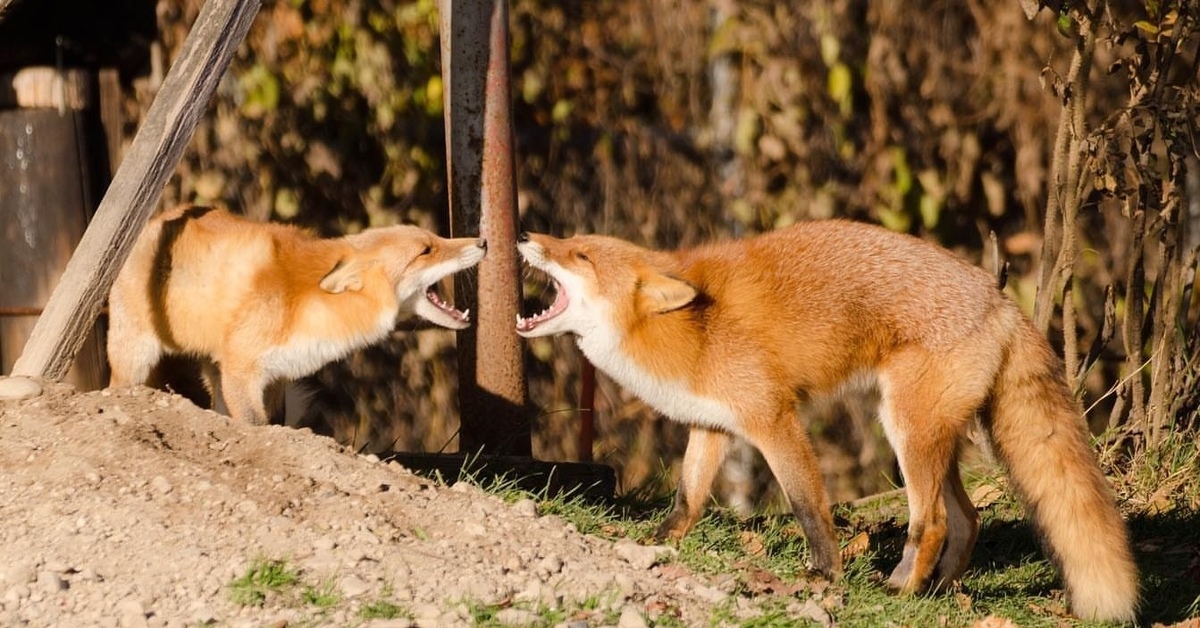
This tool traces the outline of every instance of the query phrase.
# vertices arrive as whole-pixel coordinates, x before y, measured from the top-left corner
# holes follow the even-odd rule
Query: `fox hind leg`
[[[910,518],[907,539],[900,562],[889,578],[888,585],[902,593],[922,592],[932,585],[946,584],[961,575],[977,535],[977,516],[962,486],[957,466],[958,443],[969,419],[982,403],[987,393],[989,378],[961,369],[950,373],[953,364],[959,363],[947,356],[911,352],[897,357],[880,379],[881,397],[880,412],[885,431],[898,459],[907,490]]]
[[[944,444],[930,438],[923,438],[909,430],[902,446],[894,445],[906,487],[910,517],[907,537],[901,560],[888,579],[890,587],[902,593],[917,593],[925,590],[930,582],[947,536],[947,510],[941,494],[949,465],[949,457],[942,451]]]
[[[942,496],[947,516],[947,532],[945,545],[935,571],[933,582],[934,587],[947,587],[960,578],[968,563],[978,535],[979,527],[979,516],[964,487],[957,466],[957,458],[951,464],[943,483]]]
[[[681,473],[673,508],[654,534],[657,540],[679,540],[689,532],[702,515],[710,495],[714,480],[727,453],[732,436],[725,433],[693,426],[689,433],[689,438],[681,465]]]

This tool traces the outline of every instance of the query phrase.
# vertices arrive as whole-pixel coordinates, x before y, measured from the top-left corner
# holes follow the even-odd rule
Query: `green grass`
[[[359,612],[359,617],[365,619],[387,619],[412,618],[411,613],[403,607],[385,600],[378,600],[362,607]]]
[[[231,599],[237,604],[245,606],[258,606],[264,604],[269,596],[279,594],[292,587],[299,581],[298,573],[288,567],[284,561],[259,559],[253,561],[245,574],[232,581],[229,585]]]
[[[302,601],[308,605],[323,608],[328,608],[336,605],[341,599],[335,589],[332,581],[327,581],[318,586],[306,586],[301,596]]]
[[[839,537],[847,550],[846,575],[834,585],[813,578],[804,568],[808,553],[804,538],[792,515],[775,511],[743,519],[714,506],[678,545],[677,561],[731,595],[713,609],[707,625],[765,628],[833,623],[840,626],[971,626],[986,618],[1004,618],[1021,627],[1093,626],[1070,618],[1058,575],[1045,556],[1017,501],[1006,491],[997,491],[980,511],[982,530],[966,574],[952,590],[923,596],[899,596],[888,593],[883,581],[899,559],[906,534],[907,503],[901,490],[835,508]],[[1173,624],[1200,614],[1200,473],[1195,441],[1178,437],[1156,451],[1126,457],[1113,483],[1127,516],[1141,575],[1142,600],[1140,622]],[[484,483],[481,488],[508,501],[533,499],[541,515],[556,515],[583,532],[613,539],[630,538],[647,543],[670,507],[670,495],[618,499],[601,505],[576,497],[523,490],[518,482],[502,477]],[[329,582],[311,584],[283,560],[258,559],[228,586],[232,600],[243,605],[262,605],[273,597],[291,605],[313,609],[318,618],[342,602]],[[526,610],[529,626],[548,627],[581,620],[591,626],[616,624],[620,613],[597,592],[595,596],[559,607],[509,601],[491,605],[459,599],[475,626],[499,626],[498,614],[509,608]],[[390,601],[391,593],[386,587],[379,597],[358,609],[360,620],[412,618],[408,610]],[[1005,488],[1004,477],[985,470],[967,473],[968,492],[987,487]],[[662,608],[651,614],[648,624],[657,628],[683,628],[677,608]]]
[[[720,508],[711,508],[695,529],[678,544],[678,561],[693,571],[723,581],[733,595],[712,613],[711,626],[769,627],[819,624],[811,615],[823,613],[839,626],[970,626],[988,617],[1003,617],[1020,626],[1094,626],[1070,617],[1060,580],[1010,492],[1002,490],[980,511],[982,530],[966,574],[951,591],[920,596],[897,596],[888,592],[883,581],[899,559],[906,533],[906,501],[899,492],[852,507],[840,506],[834,510],[842,543],[868,541],[847,560],[845,577],[834,585],[811,584],[804,567],[808,549],[792,515],[773,513],[741,519]],[[1140,462],[1156,468],[1130,471],[1114,482],[1126,510],[1139,568],[1143,598],[1139,618],[1143,622],[1175,623],[1200,614],[1200,545],[1195,536],[1200,527],[1200,476],[1195,443],[1181,438],[1173,450],[1142,455]],[[598,505],[579,499],[521,492],[514,482],[499,482],[481,487],[510,501],[534,498],[542,515],[553,514],[573,523],[580,531],[615,539],[628,537],[648,543],[656,526],[669,509],[669,498],[624,500]],[[1003,477],[986,472],[967,474],[968,492],[981,485],[1005,488]],[[673,618],[668,615],[650,621],[652,626],[671,626]],[[487,609],[480,609],[476,619],[484,625],[490,620]],[[1172,487],[1170,497],[1162,494],[1164,484]]]

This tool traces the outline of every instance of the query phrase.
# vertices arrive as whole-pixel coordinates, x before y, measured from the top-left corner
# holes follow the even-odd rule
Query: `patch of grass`
[[[379,600],[363,606],[360,610],[358,614],[361,619],[398,619],[403,618],[412,619],[412,613],[403,607],[386,600]]]
[[[839,539],[850,547],[845,576],[834,585],[814,584],[805,568],[808,552],[802,532],[790,513],[774,512],[744,518],[712,506],[691,533],[678,543],[678,561],[696,573],[705,574],[733,594],[712,613],[711,625],[764,628],[814,623],[812,602],[829,614],[824,618],[846,626],[902,625],[917,626],[968,626],[989,617],[1003,617],[1020,626],[1090,626],[1070,616],[1060,576],[1049,561],[1003,474],[993,465],[975,464],[964,470],[968,493],[983,502],[979,540],[964,578],[949,591],[917,596],[897,596],[888,591],[884,582],[902,554],[907,522],[907,501],[902,489],[835,508]],[[1141,575],[1142,600],[1139,617],[1142,622],[1174,623],[1200,614],[1200,543],[1194,536],[1200,525],[1200,447],[1194,433],[1175,434],[1153,449],[1125,455],[1114,468],[1112,452],[1101,454],[1113,479],[1119,502],[1125,512]],[[641,495],[601,505],[582,499],[521,490],[519,483],[504,478],[479,487],[512,502],[526,498],[536,500],[540,514],[563,517],[582,532],[613,539],[630,538],[649,543],[655,528],[670,509],[670,497]],[[474,607],[477,622],[488,626],[500,608]],[[670,626],[674,617],[668,613],[651,621],[654,626]]]
[[[260,558],[254,560],[244,575],[233,580],[229,585],[231,599],[237,604],[245,606],[259,606],[265,603],[269,595],[278,594],[296,585],[299,580],[298,573],[287,566],[286,562],[279,560],[269,560]]]
[[[301,599],[305,604],[322,608],[328,608],[337,604],[341,599],[336,590],[332,581],[327,581],[317,587],[307,586],[301,595]]]

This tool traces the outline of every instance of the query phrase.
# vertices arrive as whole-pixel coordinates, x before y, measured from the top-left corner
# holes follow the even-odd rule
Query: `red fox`
[[[527,338],[572,332],[583,352],[595,366],[667,417],[691,426],[674,507],[656,533],[660,539],[678,539],[689,531],[701,515],[732,434],[744,438],[760,450],[787,497],[809,543],[813,568],[833,579],[843,569],[829,506],[814,450],[795,410],[799,401],[871,377],[881,392],[880,416],[886,434],[897,455],[907,488],[910,520],[903,556],[887,582],[904,594],[944,586],[961,577],[976,540],[979,518],[963,487],[958,468],[959,444],[977,416],[1060,570],[1076,614],[1087,619],[1132,621],[1138,601],[1137,573],[1124,526],[1110,490],[1090,448],[1086,428],[1049,345],[988,273],[927,242],[866,224],[833,220],[808,222],[755,237],[673,252],[651,251],[614,238],[587,235],[564,239],[523,233],[517,247],[527,263],[549,275],[556,295],[542,313],[517,319],[517,332]]]
[[[444,277],[476,265],[486,254],[486,242],[476,238],[444,239],[414,225],[376,228],[336,239],[320,239],[294,226],[254,222],[211,207],[183,206],[153,218],[141,234],[111,291],[108,348],[112,386],[143,384],[164,354],[181,354],[211,359],[219,370],[219,377],[209,377],[215,405],[222,397],[231,417],[253,424],[267,423],[264,391],[275,383],[307,376],[327,364],[386,337],[400,317],[418,316],[446,328],[461,329],[469,325],[469,313],[455,309],[438,295],[435,284]]]

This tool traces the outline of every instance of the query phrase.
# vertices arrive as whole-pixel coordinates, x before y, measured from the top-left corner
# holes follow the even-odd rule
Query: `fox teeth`
[[[431,288],[426,291],[426,298],[437,307],[453,317],[458,318],[465,321],[469,320],[469,316],[470,310],[460,311],[451,304],[442,299],[438,293]]]
[[[568,305],[568,298],[566,292],[556,280],[553,284],[555,289],[555,295],[554,302],[539,313],[528,317],[517,315],[517,326],[520,331],[530,331],[542,323],[557,317],[565,311]]]

